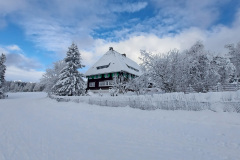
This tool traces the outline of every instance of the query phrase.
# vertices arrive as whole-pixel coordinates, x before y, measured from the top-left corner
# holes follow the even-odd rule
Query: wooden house
[[[108,51],[91,67],[88,70],[85,74],[88,80],[87,85],[87,90],[99,90],[99,89],[103,90],[107,90],[114,85],[114,78],[121,77],[119,76],[124,77],[125,80],[131,79],[135,77],[139,76],[142,74],[140,68],[138,64],[132,60],[126,57],[126,54],[121,54],[116,51],[111,47],[110,46],[109,51]]]

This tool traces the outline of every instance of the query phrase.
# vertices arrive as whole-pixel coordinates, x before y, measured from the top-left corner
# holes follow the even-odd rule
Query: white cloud
[[[33,70],[26,70],[19,68],[15,66],[8,66],[6,72],[6,80],[12,80],[12,81],[16,80],[20,80],[26,82],[39,82],[39,81],[42,76],[42,74],[45,72]]]
[[[0,15],[4,15],[14,12],[25,9],[26,8],[28,3],[27,4],[27,0],[16,0],[18,1],[14,0],[1,0],[0,3]]]
[[[7,25],[7,23],[5,19],[4,18],[3,16],[2,18],[0,14],[0,29],[2,29],[6,27]]]
[[[115,5],[111,6],[111,10],[114,12],[131,12],[131,13],[139,11],[145,8],[148,4],[147,2],[137,2],[135,3],[125,3],[117,5]]]
[[[22,49],[17,45],[14,44],[12,45],[5,46],[1,45],[0,48],[0,52],[6,54],[6,63],[5,63],[7,68],[6,73],[6,80],[15,80],[30,81],[35,82],[39,80],[40,79],[43,72],[41,71],[37,71],[37,69],[41,69],[43,66],[36,60],[25,56],[23,53]]]
[[[6,46],[6,49],[10,51],[22,51],[19,47],[18,45],[8,45],[10,46]]]
[[[7,60],[6,61],[6,65],[9,66],[14,66],[25,70],[38,69],[42,67],[42,66],[38,61],[27,57],[20,53],[7,53],[6,56]]]
[[[156,52],[165,53],[172,49],[176,48],[181,50],[186,49],[192,45],[194,43],[200,38],[204,39],[201,37],[200,30],[199,32],[194,29],[192,29],[174,37],[166,37],[160,38],[155,35],[151,34],[138,36],[134,36],[126,40],[125,40],[118,42],[109,42],[111,43],[105,42],[100,46],[96,47],[94,52],[92,52],[92,57],[94,57],[95,61],[94,63],[95,63],[98,58],[108,51],[108,49],[111,45],[114,49],[115,50],[121,53],[125,53],[129,58],[139,63],[141,61],[139,60],[140,54],[140,50],[147,50],[152,52]],[[88,64],[90,65],[94,64],[93,63],[92,64]]]
[[[15,66],[25,70],[37,69],[42,67],[42,65],[36,60],[32,58],[25,56],[22,50],[18,45],[14,44],[6,46],[0,45],[0,52],[6,54],[6,65],[9,66]]]
[[[175,23],[178,27],[182,27],[197,26],[200,28],[206,28],[212,25],[219,17],[220,7],[218,6],[224,5],[231,0],[200,0],[202,1],[196,0],[167,0],[169,1],[163,0],[152,0],[153,4],[154,3],[155,7],[159,8],[159,11],[158,16],[156,16],[157,19],[161,19],[165,20],[167,25],[172,25]],[[170,18],[170,19],[175,19],[169,23],[166,21]]]
[[[238,16],[240,13],[238,11],[235,21],[231,27],[228,27],[220,25],[213,27],[210,31],[194,27],[186,29],[179,33],[174,35],[166,35],[162,37],[159,37],[153,34],[133,35],[129,38],[118,42],[109,42],[102,40],[97,40],[99,45],[95,45],[95,49],[89,52],[88,53],[89,60],[88,67],[94,64],[103,54],[107,52],[109,47],[111,46],[117,51],[121,53],[126,53],[128,57],[134,60],[139,63],[140,62],[139,58],[141,49],[147,50],[156,53],[165,53],[173,49],[178,49],[181,51],[185,50],[191,47],[195,42],[199,40],[203,42],[206,49],[217,54],[226,54],[227,50],[224,47],[225,44],[236,43],[240,41],[239,37],[237,36],[240,32],[240,16]]]
[[[197,26],[202,29],[202,28],[207,27],[217,19],[218,15],[218,9],[215,8],[220,4],[223,4],[229,0],[201,0],[203,1],[193,0],[180,1],[172,0],[153,0],[146,2],[134,2],[122,1],[121,3],[108,1],[109,0],[95,1],[73,0],[67,1],[55,0],[47,1],[49,0],[36,1],[20,0],[15,5],[14,0],[0,2],[0,3],[4,8],[4,14],[15,15],[13,19],[22,26],[25,31],[27,37],[36,44],[39,48],[56,53],[58,55],[52,55],[63,58],[68,47],[72,41],[76,42],[81,50],[88,50],[95,45],[95,39],[89,35],[97,28],[110,28],[116,25],[120,25],[119,29],[108,30],[106,35],[110,34],[114,41],[118,40],[125,41],[134,37],[149,35],[154,34],[160,37],[165,37],[170,35],[167,33],[171,31],[182,32],[179,28],[190,28],[193,26]],[[118,22],[118,12],[137,12],[147,7],[147,5],[153,5],[153,15],[144,20],[136,20],[132,23],[129,19],[125,22]],[[89,55],[85,54],[86,58],[89,58]]]

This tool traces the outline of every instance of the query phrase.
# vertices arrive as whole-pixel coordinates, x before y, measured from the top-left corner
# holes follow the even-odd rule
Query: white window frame
[[[113,86],[113,80],[108,80],[106,81],[100,81],[99,83],[99,87],[112,86]]]
[[[89,87],[95,87],[95,82],[89,82]]]

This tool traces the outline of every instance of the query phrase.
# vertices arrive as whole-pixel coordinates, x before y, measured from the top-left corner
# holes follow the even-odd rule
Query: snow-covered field
[[[206,110],[197,112],[191,111],[176,111],[154,110],[150,111],[135,109],[128,107],[107,107],[71,102],[60,102],[47,98],[45,93],[10,93],[8,99],[0,100],[0,160],[80,160],[148,160],[157,160],[161,159],[174,160],[219,160],[223,159],[236,160],[240,160],[240,114],[232,112],[214,112]]]

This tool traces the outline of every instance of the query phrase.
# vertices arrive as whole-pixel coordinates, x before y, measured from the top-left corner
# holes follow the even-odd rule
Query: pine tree
[[[52,93],[61,96],[75,96],[84,95],[85,91],[85,83],[83,79],[83,74],[82,74],[77,70],[84,67],[85,66],[81,64],[81,60],[82,60],[80,53],[76,44],[73,43],[69,48],[66,58],[63,60],[65,61],[67,65],[62,70],[59,75],[58,80],[52,89]]]
[[[0,58],[0,99],[6,98],[5,97],[5,93],[4,95],[5,89],[4,88],[5,78],[5,74],[6,68],[5,64],[4,64],[6,60],[6,57],[3,53]]]

